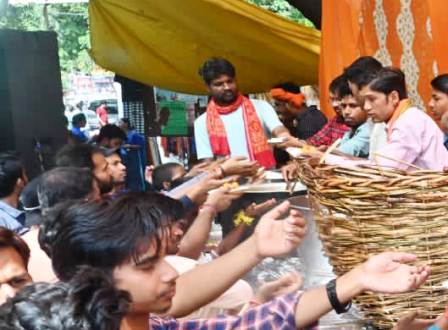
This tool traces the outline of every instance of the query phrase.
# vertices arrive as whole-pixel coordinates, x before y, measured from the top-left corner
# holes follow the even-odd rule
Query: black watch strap
[[[336,289],[336,279],[334,279],[327,283],[326,288],[327,295],[330,302],[333,308],[337,314],[345,313],[346,312],[350,309],[351,305],[351,301],[346,304],[341,304],[337,296]]]

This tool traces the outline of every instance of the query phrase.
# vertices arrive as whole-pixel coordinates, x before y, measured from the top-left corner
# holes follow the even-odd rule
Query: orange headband
[[[300,108],[303,104],[305,100],[305,96],[301,93],[297,94],[291,93],[286,91],[281,88],[275,88],[270,91],[271,96],[275,99],[286,102],[295,107]]]

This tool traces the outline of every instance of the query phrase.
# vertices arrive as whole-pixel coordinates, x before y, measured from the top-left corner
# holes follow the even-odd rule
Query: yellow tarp
[[[175,91],[203,95],[206,91],[198,74],[198,68],[203,61],[212,56],[220,56],[229,59],[236,67],[240,89],[245,93],[262,92],[281,82],[292,81],[301,84],[317,83],[320,42],[320,31],[301,26],[241,0],[91,0],[89,5],[92,54],[94,59],[100,66],[124,76],[148,84]]]

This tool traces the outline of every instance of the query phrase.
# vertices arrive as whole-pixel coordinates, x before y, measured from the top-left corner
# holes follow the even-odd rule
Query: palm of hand
[[[297,245],[293,243],[287,239],[287,235],[284,229],[285,221],[281,221],[264,216],[260,220],[255,230],[256,239],[257,245],[257,250],[260,257],[280,256],[285,254],[293,250]]]
[[[397,293],[404,292],[410,289],[413,283],[412,279],[411,266],[397,262],[390,258],[385,254],[381,254],[371,258],[364,266],[364,272],[363,281],[368,289],[370,291],[386,293]]]

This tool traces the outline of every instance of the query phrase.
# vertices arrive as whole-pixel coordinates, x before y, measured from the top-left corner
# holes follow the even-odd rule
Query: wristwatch
[[[337,314],[339,314],[347,312],[350,308],[352,304],[351,300],[349,302],[345,304],[341,304],[337,296],[336,289],[336,279],[334,279],[327,283],[326,288],[327,295],[330,302],[330,303]]]

